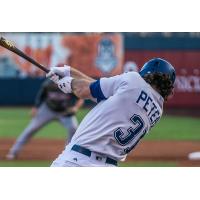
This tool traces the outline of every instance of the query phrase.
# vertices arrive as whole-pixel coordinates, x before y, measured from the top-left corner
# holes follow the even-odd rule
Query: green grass
[[[30,109],[26,108],[1,108],[0,111],[0,137],[16,137],[20,134],[30,121],[31,120],[30,113]],[[62,125],[61,126],[59,122],[56,121],[52,121],[54,122],[48,124],[40,130],[38,132],[35,137],[44,138],[61,139],[66,138],[66,131]],[[86,109],[81,109],[81,111],[77,113],[77,116],[79,123],[87,113],[90,110]]]
[[[200,120],[199,118],[185,117],[167,116],[163,116],[158,124],[153,128],[152,129],[149,135],[146,136],[146,139],[153,140],[200,140]]]
[[[161,120],[152,130],[145,138],[145,140],[200,140],[200,124],[198,118],[186,117],[164,116]],[[27,125],[31,119],[29,113],[31,108],[0,108],[0,137],[4,137],[13,138],[17,137],[23,130]],[[66,132],[64,128],[57,122],[52,122],[40,130],[36,135],[37,139],[38,138],[66,139]],[[0,167],[47,167],[51,165],[51,161],[0,161]],[[146,162],[123,162],[118,165],[121,167],[172,167],[177,166],[177,162],[159,162],[150,161]],[[77,114],[78,121],[80,122],[89,110],[87,109],[81,109]]]
[[[0,167],[49,167],[51,165],[51,161],[0,161]],[[140,162],[136,161],[138,162],[123,162],[119,164],[119,167],[173,167],[177,166],[177,163],[173,162],[157,162],[159,161],[152,162],[154,161],[148,162]]]
[[[146,140],[200,140],[200,123],[198,118],[186,117],[163,116],[159,123],[151,130],[150,134],[145,137]],[[0,108],[0,137],[17,137],[23,130],[29,122],[31,118],[29,114],[30,110],[29,108]],[[36,137],[41,138],[63,139],[66,138],[66,132],[64,128],[57,122],[52,122],[40,130],[36,136]],[[80,122],[89,110],[87,109],[81,109],[77,114],[78,120]]]

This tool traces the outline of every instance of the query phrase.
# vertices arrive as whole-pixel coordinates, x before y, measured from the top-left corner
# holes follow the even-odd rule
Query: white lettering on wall
[[[177,76],[176,79],[175,86],[175,90],[178,92],[200,92],[200,76],[191,75],[187,76],[186,75],[184,76]]]

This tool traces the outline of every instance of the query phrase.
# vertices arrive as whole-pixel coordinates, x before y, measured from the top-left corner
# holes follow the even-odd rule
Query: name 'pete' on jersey
[[[164,99],[147,83],[144,80],[137,72],[131,72],[108,78],[102,78],[92,84],[90,88],[92,96],[96,98],[99,103],[88,113],[81,123],[72,140],[71,143],[80,145],[93,151],[99,153],[109,156],[114,159],[119,160],[123,159],[137,144],[140,140],[158,121],[162,114]]]

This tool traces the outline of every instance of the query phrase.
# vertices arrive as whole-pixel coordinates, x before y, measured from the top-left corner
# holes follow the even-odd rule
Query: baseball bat
[[[45,67],[39,63],[29,56],[27,55],[16,47],[11,41],[4,39],[6,38],[1,37],[0,40],[0,46],[1,46],[9,50],[10,51],[14,52],[14,53],[23,58],[31,63],[45,72],[48,73],[50,70]]]

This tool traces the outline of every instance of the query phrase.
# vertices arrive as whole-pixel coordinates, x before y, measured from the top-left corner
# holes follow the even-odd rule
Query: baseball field
[[[200,151],[200,127],[199,118],[164,115],[160,122],[143,140],[130,155],[125,162],[120,163],[120,166],[128,167],[135,166],[152,166],[156,167],[181,166],[200,166],[200,161],[188,161],[188,154],[194,151]],[[49,124],[40,130],[30,142],[23,149],[16,161],[6,161],[5,156],[11,146],[17,137],[26,126],[30,120],[30,108],[19,107],[15,108],[0,108],[0,166],[3,167],[20,166],[29,167],[45,167],[50,165],[51,163],[63,149],[67,135],[65,129],[58,123],[56,121]],[[79,111],[77,115],[79,123],[90,109],[84,108]]]

